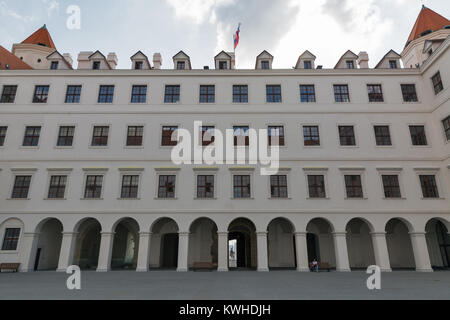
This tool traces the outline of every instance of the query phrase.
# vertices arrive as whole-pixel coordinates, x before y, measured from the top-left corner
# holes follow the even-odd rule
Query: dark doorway
[[[442,258],[443,267],[447,269],[450,268],[450,236],[447,232],[446,228],[442,222],[438,221],[436,224],[436,232],[438,240],[440,251]]]
[[[161,249],[162,255],[162,262],[161,267],[167,269],[176,269],[178,265],[178,253],[179,239],[179,235],[171,233],[169,234],[165,234],[162,239]]]
[[[236,240],[237,242],[237,255],[236,253],[237,261],[237,269],[251,269],[251,258],[250,251],[251,253],[250,235],[239,232],[233,232],[229,234],[229,241]]]
[[[36,254],[35,262],[34,267],[34,271],[38,271],[40,258],[41,254],[42,248],[38,248]]]
[[[308,255],[308,259],[310,262],[314,260],[315,259],[320,260],[318,247],[317,246],[318,240],[316,235],[311,233],[308,233],[307,236],[307,243]]]

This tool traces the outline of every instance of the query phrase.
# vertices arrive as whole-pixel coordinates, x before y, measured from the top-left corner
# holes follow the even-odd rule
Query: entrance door
[[[317,242],[317,237],[315,234],[309,233],[307,235],[307,243],[308,255],[308,259],[311,263],[314,259],[320,260],[319,253],[317,246],[318,240]]]
[[[170,269],[177,268],[178,262],[178,251],[179,239],[178,234],[164,234],[162,241],[162,246],[161,250],[162,254],[162,268],[166,268]]]
[[[441,253],[443,265],[444,268],[450,268],[450,236],[447,234],[445,226],[440,222],[439,221],[436,225],[436,231],[438,239],[440,251]]]
[[[247,269],[251,268],[251,254],[250,256],[251,248],[250,239],[249,235],[243,233],[237,232],[233,232],[235,233],[230,233],[229,239],[229,243],[236,243],[234,247],[236,251],[234,254],[236,263],[232,265],[230,264],[229,268],[243,268]]]

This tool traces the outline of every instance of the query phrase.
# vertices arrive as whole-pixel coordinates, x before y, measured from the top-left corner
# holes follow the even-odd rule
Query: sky
[[[233,51],[233,34],[241,22],[241,41],[237,51],[237,69],[254,69],[256,56],[265,49],[275,56],[273,67],[290,69],[295,65],[300,54],[308,50],[317,56],[316,65],[332,68],[343,54],[349,49],[357,54],[362,51],[368,51],[372,68],[391,49],[401,53],[423,4],[446,17],[450,18],[450,2],[446,0],[120,0],[0,0],[0,44],[11,51],[13,43],[19,43],[46,23],[59,52],[72,54],[75,61],[79,52],[99,50],[104,53],[116,52],[119,58],[118,68],[127,69],[131,67],[130,57],[140,49],[151,59],[155,52],[161,53],[163,58],[163,68],[173,68],[172,57],[181,50],[190,55],[193,68],[201,68],[214,65],[214,56],[222,50]],[[71,5],[77,5],[81,10],[81,23],[79,31],[67,29],[67,8]]]

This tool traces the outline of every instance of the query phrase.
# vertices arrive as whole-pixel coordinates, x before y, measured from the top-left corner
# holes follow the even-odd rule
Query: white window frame
[[[109,170],[109,168],[83,168],[84,174],[83,182],[82,187],[82,193],[81,200],[90,201],[100,201],[104,200],[105,189],[106,183],[106,177]],[[85,199],[87,178],[89,176],[103,176],[102,182],[102,186],[100,198],[86,198]]]
[[[306,183],[306,194],[307,192],[306,199],[309,200],[313,200],[317,201],[326,200],[330,200],[330,190],[328,182],[328,176],[329,168],[327,168],[323,167],[323,168],[319,167],[315,168],[316,167],[305,167],[307,168],[303,168],[305,181]],[[315,198],[310,196],[309,189],[309,185],[308,176],[310,176],[311,175],[322,175],[324,176],[325,188],[325,194],[326,192],[325,198]]]
[[[73,170],[73,168],[48,168],[47,170],[48,174],[45,192],[43,200],[57,201],[60,201],[67,200],[67,195],[68,193],[70,176]],[[66,182],[64,196],[63,198],[49,198],[48,196],[49,194],[50,184],[52,176],[66,176]]]

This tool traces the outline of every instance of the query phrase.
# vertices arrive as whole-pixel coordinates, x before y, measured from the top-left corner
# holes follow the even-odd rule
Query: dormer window
[[[185,62],[183,61],[178,61],[177,64],[177,70],[185,70],[186,66]]]
[[[137,61],[135,64],[135,70],[142,70],[143,68],[143,62],[141,61]]]
[[[397,61],[395,60],[390,60],[389,63],[390,69],[396,69],[398,68],[397,63]]]
[[[228,69],[227,64],[227,62],[225,61],[219,61],[219,68],[220,70],[224,70]]]
[[[312,65],[311,61],[304,61],[304,69],[312,69]]]
[[[270,69],[269,61],[262,61],[261,64],[261,69],[266,70]]]
[[[57,70],[58,68],[59,62],[57,61],[52,61],[51,64],[51,70]]]
[[[100,70],[100,63],[102,62],[98,61],[94,61],[93,64],[93,70]]]
[[[347,69],[355,69],[354,61],[352,60],[347,60],[346,63]]]

